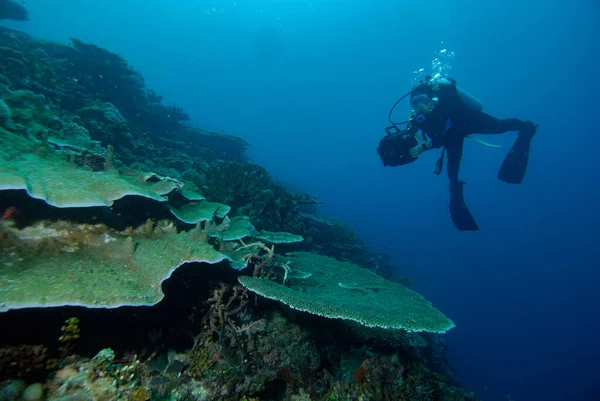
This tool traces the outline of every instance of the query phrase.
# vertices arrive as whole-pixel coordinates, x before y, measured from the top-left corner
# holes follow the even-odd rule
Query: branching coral
[[[236,249],[240,251],[251,249],[258,249],[267,252],[267,256],[263,258],[253,253],[248,253],[243,256],[248,265],[252,261],[260,260],[255,265],[253,272],[253,276],[255,277],[259,275],[263,267],[273,258],[274,254],[274,245],[269,248],[261,242],[257,242],[246,244],[240,240],[242,246]]]
[[[206,177],[204,185],[206,197],[210,200],[230,204],[234,209],[254,202],[256,197],[263,191],[268,190],[272,184],[270,176],[265,168],[251,163],[240,163],[228,161],[219,161],[202,170]]]

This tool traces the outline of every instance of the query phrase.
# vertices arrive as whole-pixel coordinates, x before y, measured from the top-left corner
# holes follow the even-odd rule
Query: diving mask
[[[432,101],[432,100],[428,94],[420,94],[415,96],[415,97],[411,99],[411,106],[415,109],[425,107],[429,105]]]
[[[417,122],[421,123],[426,120],[426,116],[432,112],[437,102],[439,101],[437,97],[431,97],[427,94],[420,94],[411,99],[411,105],[415,113],[416,119]]]

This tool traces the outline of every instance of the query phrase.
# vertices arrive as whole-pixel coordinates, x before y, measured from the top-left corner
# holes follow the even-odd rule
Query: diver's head
[[[417,122],[421,123],[425,121],[434,109],[438,101],[438,98],[434,96],[433,90],[430,84],[428,82],[420,84],[413,89],[410,96],[410,103],[416,117]]]

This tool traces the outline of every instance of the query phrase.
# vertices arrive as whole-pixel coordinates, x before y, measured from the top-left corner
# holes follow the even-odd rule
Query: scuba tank
[[[477,98],[462,88],[457,85],[457,81],[451,78],[438,78],[433,80],[428,76],[425,81],[421,81],[417,86],[413,88],[409,95],[412,108],[420,111],[414,116],[415,121],[422,124],[428,119],[428,115],[435,109],[438,103],[452,104],[458,101],[460,107],[476,111],[482,111],[483,107],[483,103]]]
[[[457,81],[453,79],[443,78],[436,81],[429,81],[429,85],[435,86],[436,85],[451,85],[455,87],[460,101],[468,108],[477,111],[482,111],[484,107],[482,101],[477,98],[459,86],[457,85]]]
[[[483,103],[477,98],[458,86],[456,88],[459,98],[464,105],[470,109],[478,111],[482,111],[483,107]]]

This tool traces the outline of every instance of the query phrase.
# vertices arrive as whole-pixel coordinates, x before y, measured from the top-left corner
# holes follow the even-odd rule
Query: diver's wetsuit
[[[426,149],[444,147],[447,155],[447,171],[450,182],[450,211],[453,222],[459,230],[478,230],[478,226],[468,210],[463,197],[463,183],[458,177],[464,142],[465,137],[471,134],[500,134],[510,131],[519,131],[519,136],[528,137],[525,157],[519,162],[526,165],[529,146],[529,141],[535,132],[535,126],[532,122],[513,118],[503,119],[498,119],[472,107],[462,100],[454,83],[436,84],[436,91],[434,96],[438,98],[436,105],[423,122],[417,122],[416,118],[411,118],[408,127],[409,132],[414,133],[420,130],[431,140],[426,142]],[[422,91],[430,91],[430,84],[423,84],[413,89],[413,94]],[[520,182],[522,178],[508,179],[499,178],[507,182]]]

